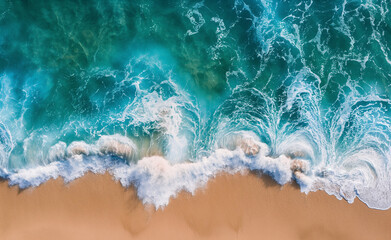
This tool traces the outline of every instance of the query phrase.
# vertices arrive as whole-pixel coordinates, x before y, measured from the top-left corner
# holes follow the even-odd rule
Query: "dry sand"
[[[322,192],[304,194],[299,191],[296,185],[291,184],[281,187],[268,177],[258,177],[253,174],[241,175],[222,175],[210,181],[206,188],[200,190],[193,196],[182,191],[164,210],[155,211],[152,206],[144,206],[137,197],[134,189],[126,190],[108,174],[102,175],[87,174],[87,175],[64,186],[62,179],[52,180],[37,188],[20,191],[17,187],[8,188],[6,181],[0,182],[0,240],[21,239],[19,240],[72,239],[94,240],[105,239],[115,240],[130,239],[225,239],[339,239],[391,239],[391,211],[382,211],[371,209],[357,199],[353,205]]]

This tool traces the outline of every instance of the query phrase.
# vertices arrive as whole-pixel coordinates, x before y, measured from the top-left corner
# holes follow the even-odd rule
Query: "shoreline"
[[[9,187],[7,181],[0,181],[0,233],[1,239],[99,239],[250,239],[391,239],[391,210],[382,210],[370,209],[357,198],[351,205],[344,200],[339,200],[323,191],[312,192],[307,195],[300,192],[295,182],[280,186],[266,174],[260,177],[254,173],[229,175],[221,174],[209,180],[206,187],[197,190],[195,195],[182,191],[163,209],[155,210],[154,206],[144,206],[138,197],[134,187],[125,189],[108,174],[88,174],[67,184],[61,178],[50,180],[38,187],[21,190],[17,186]]]

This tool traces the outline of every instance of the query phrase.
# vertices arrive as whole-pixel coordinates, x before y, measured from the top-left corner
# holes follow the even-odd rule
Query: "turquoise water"
[[[0,0],[0,175],[22,187],[36,186],[51,178],[61,176],[70,181],[89,171],[98,172],[108,171],[125,186],[136,184],[139,196],[145,202],[160,206],[168,203],[168,199],[182,189],[192,192],[217,173],[223,171],[259,170],[273,176],[281,185],[293,180],[298,181],[303,192],[322,190],[351,202],[358,197],[370,207],[384,209],[391,208],[391,1],[314,1],[297,0],[289,1],[246,0],[204,1],[14,1]]]

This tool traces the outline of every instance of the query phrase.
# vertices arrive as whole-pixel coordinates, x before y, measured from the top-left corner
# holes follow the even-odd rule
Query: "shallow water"
[[[26,187],[38,185],[50,178],[61,176],[70,181],[90,170],[96,172],[110,171],[125,186],[136,184],[141,200],[160,206],[167,204],[170,197],[181,189],[193,191],[220,171],[234,172],[249,170],[260,170],[272,175],[281,185],[296,179],[304,192],[323,190],[352,202],[357,196],[371,208],[386,209],[391,208],[391,11],[391,1],[381,1],[287,1],[248,0],[202,1],[15,1],[2,0],[0,8],[0,174],[14,184]]]

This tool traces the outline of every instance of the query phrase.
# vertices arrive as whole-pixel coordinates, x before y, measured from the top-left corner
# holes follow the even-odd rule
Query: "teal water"
[[[386,0],[372,1],[345,0],[341,1],[299,0],[149,1],[40,1],[16,1],[0,0],[0,174],[12,184],[35,186],[52,177],[62,176],[70,181],[89,170],[97,172],[108,170],[126,186],[137,183],[140,197],[146,202],[163,205],[180,189],[192,191],[220,171],[259,170],[271,175],[281,184],[294,180],[299,182],[303,192],[322,190],[352,202],[356,196],[373,208],[386,209],[391,207],[391,31],[391,2]],[[167,180],[162,183],[154,181],[153,175]]]

